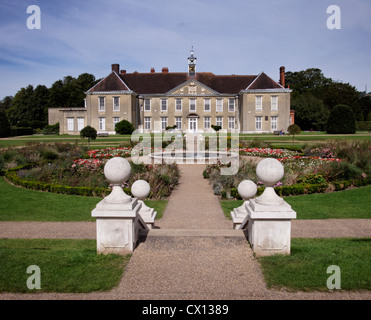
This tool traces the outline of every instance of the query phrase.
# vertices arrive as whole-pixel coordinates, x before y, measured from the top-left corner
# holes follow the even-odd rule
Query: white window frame
[[[151,110],[151,99],[144,99],[144,112],[150,112]]]
[[[216,112],[223,112],[223,99],[216,99]]]
[[[209,116],[205,116],[204,119],[204,129],[210,129],[211,127],[211,117]]]
[[[264,117],[260,116],[256,116],[255,119],[255,128],[257,131],[261,131],[262,129],[262,118]]]
[[[70,131],[74,131],[74,118],[70,117],[68,117],[67,120],[67,130]]]
[[[113,127],[115,131],[115,127],[118,122],[120,122],[120,117],[113,117]]]
[[[216,119],[216,125],[221,127],[222,130],[223,128],[223,117],[221,116],[217,116]]]
[[[151,130],[151,117],[144,117],[144,129],[147,130]]]
[[[106,118],[104,117],[99,117],[99,130],[101,131],[105,131],[106,129]]]
[[[80,131],[84,128],[84,124],[85,120],[84,122],[85,119],[82,117],[78,117],[77,120],[77,130]]]
[[[178,98],[176,99],[175,100],[175,111],[177,112],[181,112],[182,110],[182,105],[183,99],[179,98]],[[178,109],[178,106],[180,106],[180,109]],[[179,104],[177,103],[180,102]]]
[[[235,112],[235,100],[234,98],[230,98],[229,100],[228,98],[228,111],[231,112]]]
[[[113,99],[113,111],[115,112],[119,112],[120,110],[120,97],[118,96],[114,96]],[[118,100],[118,104],[115,103],[116,98]]]
[[[189,100],[189,111],[192,112],[196,112],[197,108],[197,99],[192,99],[194,98],[190,99]],[[191,107],[193,104],[192,102],[194,102],[194,106],[194,110],[191,109]]]
[[[263,100],[263,96],[259,95],[260,96],[255,96],[255,110],[258,111],[262,111]]]
[[[230,130],[234,130],[235,128],[235,117],[228,117],[228,129]]]
[[[161,128],[164,132],[165,131],[167,126],[168,126],[168,117],[161,117]]]
[[[278,96],[271,96],[271,111],[278,111]]]
[[[101,112],[105,112],[105,97],[99,96],[98,99],[98,111]],[[103,104],[101,103],[103,100]]]
[[[211,99],[209,98],[205,99],[204,100],[204,112],[211,112]],[[206,109],[206,107],[208,104],[208,109]]]
[[[161,112],[167,112],[168,110],[168,99],[160,99],[161,101],[161,108],[160,106]]]
[[[278,126],[278,116],[272,116],[271,119],[271,130],[277,130]]]
[[[190,117],[189,119],[188,117],[188,129],[190,130],[194,130],[194,131],[198,130],[198,118],[194,117]],[[192,127],[194,128],[191,128]]]
[[[175,124],[177,127],[177,129],[182,130],[182,117],[175,117]]]

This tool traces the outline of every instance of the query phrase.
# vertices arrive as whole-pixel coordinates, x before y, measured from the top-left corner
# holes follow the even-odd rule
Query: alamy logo
[[[339,266],[335,265],[332,265],[327,268],[327,274],[332,273],[332,275],[328,277],[326,285],[327,285],[327,288],[331,290],[336,289],[341,289],[341,274]]]
[[[331,14],[327,19],[327,20],[326,24],[328,29],[332,30],[335,29],[341,29],[341,11],[339,6],[335,5],[330,5],[327,9],[327,14]]]
[[[41,29],[41,11],[39,6],[35,5],[31,5],[27,7],[27,11],[25,11],[29,14],[31,14],[27,19],[27,20],[26,24],[28,29],[32,30],[33,29]]]
[[[27,288],[31,290],[36,289],[41,289],[41,271],[39,267],[35,265],[30,265],[27,269],[27,273],[32,275],[28,277],[26,284],[27,284]]]

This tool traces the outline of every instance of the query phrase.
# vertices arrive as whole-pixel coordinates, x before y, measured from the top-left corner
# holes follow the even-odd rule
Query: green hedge
[[[356,125],[357,130],[364,130],[371,131],[371,121],[358,121],[357,120]]]
[[[11,130],[10,135],[13,136],[20,136],[29,135],[33,135],[34,131],[33,132],[33,128],[29,127],[11,127]]]
[[[32,165],[26,165],[10,169],[5,172],[5,178],[9,181],[15,185],[29,189],[42,191],[62,194],[73,195],[100,197],[104,197],[110,193],[112,189],[106,188],[82,187],[73,187],[69,186],[46,183],[39,181],[35,181],[23,179],[17,175],[17,171],[21,169],[28,169],[32,167]],[[131,191],[130,188],[124,188],[125,194],[131,195]]]
[[[341,181],[332,182],[331,184],[298,184],[290,186],[283,186],[274,188],[277,194],[282,197],[286,196],[301,195],[305,194],[322,193],[326,191],[332,184],[336,191],[344,190],[351,186],[359,187],[364,186],[371,184],[371,177],[366,178],[361,180]],[[241,197],[239,196],[237,188],[232,188],[230,191],[230,197],[241,200]],[[260,196],[263,192],[265,188],[260,186],[257,190],[257,196]],[[227,195],[225,191],[222,191],[222,198],[226,199]]]

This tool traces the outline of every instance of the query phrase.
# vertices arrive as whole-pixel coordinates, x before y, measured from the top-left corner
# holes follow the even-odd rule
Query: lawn
[[[333,273],[327,273],[327,267],[334,265],[340,267],[340,281],[341,289],[346,290],[371,290],[371,238],[340,238],[338,239],[292,239],[291,244],[291,255],[276,255],[258,258],[266,281],[269,288],[284,288],[295,291],[299,290],[302,291],[314,290],[327,291],[327,280]]]
[[[323,194],[314,194],[304,195],[285,197],[285,199],[297,213],[297,219],[328,219],[332,218],[345,219],[349,218],[356,219],[366,219],[371,218],[371,196],[371,184],[369,186],[353,189]],[[227,200],[222,200],[220,202],[224,213],[227,218],[231,219],[230,214],[233,209],[241,205],[244,201],[240,200],[233,201]]]
[[[96,221],[91,216],[91,212],[102,198],[67,195],[30,190],[14,186],[6,182],[4,178],[0,176],[0,221]],[[146,200],[145,203],[150,207],[154,208],[158,213],[155,219],[160,219],[162,216],[167,204],[168,200]]]
[[[40,142],[67,142],[74,143],[74,142],[86,144],[88,142],[77,135],[34,135],[30,136],[12,137],[4,139],[0,139],[0,148],[4,148],[12,146],[17,146],[26,145],[29,141]],[[329,135],[324,132],[303,132],[295,137],[296,144],[310,143],[323,142],[330,139],[363,140],[371,140],[371,134],[368,132],[362,132],[360,131],[355,134],[345,135]],[[272,134],[239,134],[239,140],[251,140],[255,138],[274,144],[283,145],[292,145],[292,136],[287,134],[283,136],[279,136]],[[108,146],[118,146],[121,144],[128,144],[131,139],[131,135],[112,135],[108,137],[98,137],[95,141],[91,141],[91,145]],[[152,138],[155,134],[151,134]]]
[[[0,239],[0,292],[15,292],[20,293],[45,292],[67,292],[74,293],[109,290],[119,284],[124,270],[130,258],[130,255],[123,256],[119,255],[97,255],[96,250],[96,240],[78,240],[12,239]],[[35,272],[27,273],[27,268],[32,265],[40,267],[40,289],[34,289],[30,290],[27,286],[27,278],[36,274]]]

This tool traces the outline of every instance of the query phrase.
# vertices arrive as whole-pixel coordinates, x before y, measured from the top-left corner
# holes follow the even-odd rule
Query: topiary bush
[[[356,131],[356,119],[353,110],[349,106],[345,105],[339,104],[331,110],[328,120],[327,125],[327,134],[354,134]]]
[[[122,120],[115,125],[115,129],[116,133],[121,134],[132,134],[132,133],[135,129],[132,124],[128,121],[126,120]]]

